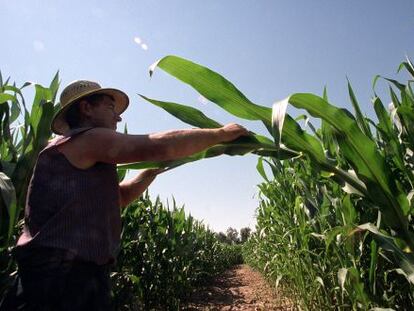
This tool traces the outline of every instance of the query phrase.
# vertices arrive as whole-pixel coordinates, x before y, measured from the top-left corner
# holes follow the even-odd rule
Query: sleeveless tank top
[[[80,169],[72,165],[64,155],[56,147],[91,128],[75,129],[64,136],[59,136],[53,140],[40,152],[28,189],[25,210],[25,221],[23,230],[15,248],[20,252],[27,248],[31,248],[40,246],[58,248],[70,251],[77,259],[94,262],[99,265],[103,264],[114,263],[119,250],[121,229],[119,198],[119,186],[116,165],[99,162],[87,169]]]

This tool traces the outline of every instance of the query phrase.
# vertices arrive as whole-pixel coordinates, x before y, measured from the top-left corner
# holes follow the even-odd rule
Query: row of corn
[[[232,142],[215,146],[190,157],[173,162],[158,162],[158,167],[174,167],[198,160],[224,154],[232,156],[252,153],[258,156],[257,170],[266,180],[260,187],[262,199],[257,212],[257,230],[245,249],[245,259],[265,273],[275,286],[283,285],[303,310],[369,310],[412,310],[414,306],[414,228],[413,223],[414,163],[414,93],[411,85],[414,78],[414,66],[408,58],[398,68],[410,77],[406,83],[378,76],[373,81],[374,94],[371,105],[375,114],[370,118],[364,115],[349,81],[348,90],[353,112],[331,104],[325,89],[322,96],[305,93],[294,94],[270,107],[259,105],[251,101],[223,76],[203,66],[177,56],[166,56],[151,67],[150,73],[159,68],[192,87],[209,101],[235,116],[249,121],[262,123],[269,133],[266,137],[255,133]],[[214,128],[222,125],[195,108],[172,102],[157,100],[142,96],[144,99],[192,126]],[[379,81],[385,82],[389,90],[386,105],[375,91]],[[294,119],[285,112],[290,105],[306,113]],[[129,165],[128,168],[153,167],[154,163],[142,162]],[[319,129],[308,120],[315,118]]]
[[[241,262],[241,246],[225,244],[218,241],[215,233],[210,230],[203,224],[193,219],[191,215],[186,216],[183,208],[178,208],[174,200],[171,207],[163,205],[158,198],[154,202],[146,195],[138,201],[132,204],[125,209],[122,216],[123,222],[122,245],[116,270],[112,274],[115,302],[118,310],[138,310],[159,307],[161,302],[163,308],[176,309],[183,306],[197,286],[204,284],[228,268]]]
[[[119,310],[136,310],[156,308],[176,310],[191,293],[194,287],[208,280],[233,264],[242,262],[240,246],[221,244],[215,234],[201,223],[184,213],[183,208],[178,208],[174,202],[171,208],[162,204],[157,198],[153,203],[146,194],[142,199],[135,202],[123,210],[122,217],[123,222],[122,241],[116,268],[111,277],[113,283],[114,303]],[[22,228],[26,191],[38,154],[51,137],[50,122],[58,106],[54,104],[59,85],[59,78],[57,74],[49,86],[45,87],[38,84],[26,83],[19,87],[7,80],[3,81],[0,73],[0,301],[12,284],[16,269],[16,265],[10,253]],[[23,93],[28,86],[34,88],[34,99],[27,105]],[[119,169],[119,179],[125,178],[125,170]]]

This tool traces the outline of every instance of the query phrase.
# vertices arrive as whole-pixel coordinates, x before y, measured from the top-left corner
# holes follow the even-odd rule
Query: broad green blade
[[[300,151],[307,154],[315,161],[319,164],[328,163],[326,158],[321,144],[318,139],[302,130],[298,123],[294,119],[288,115],[286,115],[284,120],[282,134],[282,142],[290,149],[296,151]]]
[[[401,63],[398,68],[397,72],[399,72],[404,68],[408,71],[412,78],[414,78],[414,66],[412,62],[411,61],[407,55],[406,57],[406,61]]]
[[[135,169],[158,168],[166,168],[171,169],[182,165],[188,163],[207,158],[215,157],[223,154],[232,155],[243,155],[252,151],[258,147],[251,144],[238,144],[240,145],[230,143],[225,145],[217,145],[188,157],[181,159],[169,161],[165,161],[153,162],[153,161],[133,163],[131,164],[118,165],[118,169]]]
[[[337,150],[337,143],[334,137],[333,129],[332,128],[327,122],[322,119],[321,122],[321,139],[324,147],[327,151],[327,156],[331,158],[336,158],[338,157]],[[323,92],[323,99],[328,102],[328,98],[327,89],[325,85]]]
[[[262,177],[266,182],[269,182],[269,180],[264,169],[263,162],[263,158],[261,157],[259,157],[258,160],[256,167],[257,170]]]
[[[288,159],[295,158],[302,156],[302,154],[286,148],[282,146],[277,150],[272,150],[262,149],[254,151],[252,151],[252,153],[263,157],[269,157],[280,160],[284,160]]]
[[[182,58],[175,56],[167,56],[150,66],[150,75],[152,75],[157,66],[178,79],[191,86],[206,98],[230,113],[241,118],[249,120],[262,120],[269,129],[271,125],[271,109],[267,107],[257,105],[253,103],[243,94],[229,81],[219,74],[205,67]]]
[[[52,97],[50,100],[53,102],[55,102],[58,89],[60,84],[59,77],[59,71],[57,71],[49,86],[49,89],[51,93]]]
[[[370,244],[371,253],[370,256],[369,280],[369,281],[371,289],[375,295],[377,283],[376,282],[376,272],[378,264],[378,257],[379,251],[377,243],[375,240],[372,240]]]
[[[327,155],[332,158],[338,157],[337,156],[337,143],[334,137],[333,131],[332,128],[326,121],[322,120],[321,123],[321,130],[322,142],[324,147],[327,151],[328,153]]]
[[[398,120],[400,121],[402,129],[402,133],[401,137],[404,143],[408,143],[410,149],[413,150],[414,146],[414,123],[413,125],[414,108],[413,110],[414,102],[406,95],[405,90],[401,90],[401,102],[398,98],[391,86],[389,89],[392,102],[394,106],[397,110],[396,111],[398,116]]]
[[[38,128],[42,114],[42,105],[49,101],[52,101],[53,97],[53,95],[50,89],[44,87],[38,84],[35,84],[35,89],[36,91],[34,100],[32,106],[32,108],[30,116],[30,123],[34,130],[35,136],[37,140],[37,138]]]
[[[37,138],[34,145],[39,148],[39,150],[44,147],[47,143],[47,142],[51,135],[51,123],[54,113],[54,109],[53,102],[49,101],[43,104],[41,108],[41,113],[39,122],[36,130]]]
[[[354,205],[353,204],[351,200],[351,195],[348,194],[343,198],[342,203],[342,211],[344,225],[346,225],[350,226],[355,225],[357,218],[358,215]]]
[[[148,98],[142,95],[141,97],[155,105],[162,108],[180,120],[188,124],[201,128],[218,128],[223,126],[214,120],[207,117],[200,111],[192,107],[170,102],[166,102]],[[241,138],[244,143],[250,142],[255,144],[258,143],[262,144],[259,148],[269,148],[272,150],[276,150],[273,144],[272,140],[268,139],[267,137],[250,132],[250,136]]]
[[[151,66],[150,71],[151,75],[157,66],[178,79],[188,84],[209,100],[215,103],[233,115],[250,120],[261,120],[265,125],[271,134],[272,132],[271,123],[272,111],[270,108],[261,106],[254,104],[249,100],[229,81],[217,73],[207,68],[176,56],[166,56]],[[317,139],[303,131],[300,127],[288,114],[284,119],[283,126],[282,142],[291,150],[305,152],[322,164],[326,161],[323,150],[320,143]]]
[[[404,215],[408,213],[409,208],[407,199],[403,193],[399,191],[385,162],[385,160],[378,151],[375,143],[368,137],[362,133],[355,121],[347,112],[341,109],[334,107],[318,96],[311,94],[294,94],[289,98],[289,102],[296,107],[307,110],[312,116],[323,119],[331,125],[337,132],[336,136],[340,147],[346,159],[350,162],[358,176],[366,185],[372,201],[379,206],[382,212],[386,215],[385,219],[391,227],[399,231],[405,231],[407,230],[407,221]],[[407,232],[405,232],[406,237],[408,239]]]
[[[243,136],[245,137],[240,137],[232,142],[216,145],[194,155],[181,159],[169,161],[161,161],[157,162],[151,161],[140,162],[128,164],[119,165],[118,169],[132,169],[155,168],[160,168],[169,167],[169,168],[207,158],[218,156],[224,154],[233,156],[234,155],[243,155],[250,152],[262,150],[269,151],[277,151],[276,147],[272,145],[262,143],[259,136],[259,140],[254,136]]]
[[[8,101],[16,102],[17,100],[15,96],[7,93],[0,93],[0,104],[4,104]]]
[[[2,172],[0,172],[0,192],[1,196],[0,200],[4,203],[7,209],[9,220],[8,236],[7,239],[11,239],[10,238],[12,234],[16,219],[16,193],[13,184],[8,176]]]
[[[353,107],[355,111],[356,119],[359,126],[365,135],[372,139],[372,134],[368,123],[363,115],[358,102],[355,95],[350,83],[348,79],[347,80],[348,90],[351,102]]]
[[[186,123],[197,127],[204,128],[219,128],[223,126],[221,124],[209,118],[204,114],[200,111],[194,108],[187,106],[171,102],[166,102],[155,100],[142,95],[138,95],[147,101],[163,109],[177,118]]]
[[[379,243],[383,249],[391,252],[401,268],[404,272],[407,279],[410,283],[414,284],[414,257],[412,253],[406,253],[400,248],[396,242],[396,239],[390,236],[383,232],[380,232],[374,224],[370,223],[367,223],[356,227],[360,230],[365,230],[370,232]]]
[[[390,115],[387,112],[381,101],[377,96],[373,100],[374,108],[379,121],[377,128],[382,138],[383,142],[386,146],[385,150],[393,160],[395,164],[400,170],[406,174],[412,185],[414,185],[414,177],[412,171],[406,167],[404,160],[404,151],[391,121]],[[400,113],[406,107],[399,107]],[[414,121],[414,113],[413,111],[411,118]]]
[[[414,78],[414,69],[410,63],[406,62],[402,62],[398,68],[398,72],[399,72],[404,68],[408,71],[413,78]]]

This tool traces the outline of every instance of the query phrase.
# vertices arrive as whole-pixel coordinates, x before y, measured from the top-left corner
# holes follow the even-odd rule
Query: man
[[[146,170],[130,180],[118,183],[116,164],[150,160],[155,161],[178,159],[196,153],[216,144],[233,140],[249,132],[237,124],[230,124],[218,129],[200,129],[176,130],[146,135],[129,135],[116,132],[117,122],[121,121],[120,114],[129,106],[128,96],[120,90],[102,87],[94,82],[82,80],[71,83],[63,91],[60,98],[61,108],[52,121],[52,132],[61,135],[51,141],[39,155],[28,190],[25,212],[25,225],[14,252],[18,265],[27,310],[110,310],[110,295],[109,276],[110,266],[114,264],[119,246],[121,229],[120,208],[127,205],[140,196],[151,183],[160,170]]]

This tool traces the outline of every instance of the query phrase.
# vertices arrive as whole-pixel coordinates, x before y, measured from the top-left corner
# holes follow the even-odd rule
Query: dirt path
[[[271,289],[260,274],[246,265],[239,265],[227,271],[221,276],[215,279],[214,284],[199,289],[191,296],[189,305],[182,310],[272,310],[291,311],[295,310],[292,304],[288,299],[278,296],[278,293]]]

